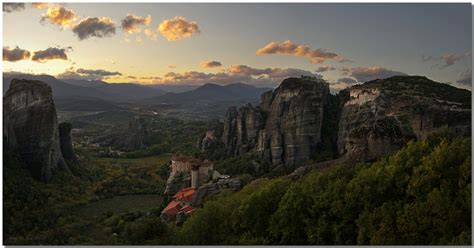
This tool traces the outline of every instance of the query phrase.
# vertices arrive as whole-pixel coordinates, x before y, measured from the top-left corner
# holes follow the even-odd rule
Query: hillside
[[[274,245],[414,245],[422,244],[441,245],[467,245],[471,243],[471,156],[471,139],[454,138],[453,134],[446,133],[430,136],[426,141],[410,142],[406,147],[390,157],[371,164],[365,164],[354,167],[333,165],[332,168],[320,171],[316,170],[297,182],[280,178],[255,180],[235,194],[223,194],[205,203],[203,208],[195,212],[178,231],[172,243],[177,244],[210,245],[255,245],[259,244]]]

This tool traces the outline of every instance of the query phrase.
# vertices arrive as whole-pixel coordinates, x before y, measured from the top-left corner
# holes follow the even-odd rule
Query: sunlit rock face
[[[3,130],[5,145],[12,149],[17,151],[34,177],[42,181],[47,182],[51,180],[54,173],[57,169],[69,170],[68,169],[61,152],[57,117],[55,105],[52,96],[52,90],[47,84],[37,81],[18,79],[14,79],[3,99],[3,114],[4,128]]]
[[[304,78],[289,78],[283,81],[279,87],[273,91],[265,92],[261,97],[261,105],[254,107],[248,104],[238,110],[234,107],[229,108],[224,121],[224,130],[222,140],[226,147],[229,154],[236,155],[243,154],[251,151],[260,154],[263,159],[274,165],[284,164],[291,166],[312,158],[315,154],[317,146],[321,139],[321,129],[323,114],[324,101],[329,92],[329,88],[327,83],[319,79],[302,77]]]
[[[434,82],[425,77],[407,76],[398,76],[382,80],[375,80],[346,89],[344,93],[350,96],[344,104],[339,121],[338,144],[339,153],[355,161],[375,160],[394,152],[398,150],[409,141],[415,139],[423,139],[430,133],[444,127],[448,127],[461,135],[470,136],[471,119],[470,92],[447,85]]]

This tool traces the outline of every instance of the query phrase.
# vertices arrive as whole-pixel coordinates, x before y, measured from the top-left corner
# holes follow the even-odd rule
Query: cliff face
[[[461,135],[470,136],[471,119],[470,92],[452,87],[447,85],[434,82],[424,77],[399,76],[381,80],[375,80],[345,90],[349,97],[344,104],[340,118],[339,126],[338,145],[339,152],[354,161],[375,160],[398,150],[410,140],[415,139],[423,139],[431,132],[447,126]]]
[[[129,123],[129,127],[128,129],[124,135],[125,136],[123,142],[123,150],[127,151],[131,151],[139,149],[143,149],[145,147],[144,142],[143,144],[145,138],[148,133],[147,127],[144,119],[138,116],[135,116]]]
[[[73,149],[72,140],[72,133],[71,135],[72,126],[70,123],[62,122],[64,123],[60,123],[58,129],[59,127],[60,144],[61,152],[65,160],[69,162],[76,163],[78,162],[75,154]]]
[[[47,84],[37,81],[14,79],[3,99],[3,117],[4,125],[3,132],[5,145],[19,152],[20,156],[25,162],[34,177],[38,179],[46,182],[50,181],[55,170],[60,169],[69,170],[61,153],[58,125],[56,111],[52,95],[52,90]]]
[[[343,90],[336,96],[329,95],[328,84],[321,80],[310,78],[288,78],[274,91],[265,92],[261,97],[261,104],[256,107],[248,105],[241,108],[231,107],[226,114],[222,139],[229,155],[239,155],[248,152],[256,152],[266,161],[274,165],[299,165],[308,160],[317,158],[323,150],[330,150],[349,161],[363,161],[374,160],[390,154],[398,150],[410,140],[424,138],[431,132],[447,126],[461,135],[470,136],[471,118],[471,92],[429,80],[425,77],[411,76],[399,76],[380,80],[375,80]]]
[[[321,127],[323,115],[323,105],[325,98],[329,93],[328,84],[323,81],[312,78],[289,78],[284,80],[275,91],[262,94],[260,106],[253,107],[249,104],[238,110],[232,106],[227,113],[224,123],[223,141],[229,154],[237,155],[252,151],[259,153],[263,159],[275,165],[282,164],[291,166],[312,158],[315,154],[317,145],[321,140]]]

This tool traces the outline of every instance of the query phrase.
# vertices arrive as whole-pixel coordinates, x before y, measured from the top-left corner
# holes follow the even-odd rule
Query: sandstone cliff
[[[325,99],[329,92],[329,85],[321,79],[303,77],[285,79],[275,91],[270,91],[262,94],[260,106],[253,107],[249,104],[237,110],[234,106],[230,108],[226,115],[222,140],[226,147],[228,154],[238,155],[251,151],[261,154],[262,158],[274,165],[283,164],[291,166],[312,158],[316,154],[316,149],[321,140],[321,128],[323,117],[323,110]]]
[[[68,161],[77,162],[77,158],[74,152],[72,142],[72,135],[71,133],[72,127],[70,123],[62,122],[64,123],[60,123],[58,129],[59,127],[60,144],[61,152],[65,160]]]
[[[425,77],[407,76],[399,76],[380,80],[374,80],[361,85],[357,85],[345,90],[344,94],[349,95],[343,106],[339,124],[338,147],[339,153],[355,161],[375,160],[398,150],[410,140],[415,139],[424,139],[429,133],[444,127],[448,127],[461,135],[470,136],[471,120],[470,92],[447,85],[434,82]]]
[[[425,77],[413,76],[398,76],[380,80],[375,80],[343,90],[337,96],[330,95],[328,85],[323,80],[305,77],[285,79],[277,89],[262,94],[260,106],[247,105],[238,109],[234,107],[229,108],[225,117],[223,134],[221,139],[229,155],[239,155],[249,152],[259,153],[262,159],[274,165],[299,165],[309,160],[321,161],[342,157],[347,161],[365,161],[378,159],[398,150],[410,140],[425,138],[428,133],[447,127],[456,131],[459,135],[470,136],[471,120],[471,92],[429,80]],[[322,154],[333,150],[336,156]]]
[[[148,134],[147,126],[145,120],[139,116],[135,116],[129,123],[128,129],[116,141],[121,149],[125,151],[130,151],[142,149],[146,147],[144,143],[144,139]]]
[[[58,169],[69,170],[61,152],[58,126],[56,110],[54,102],[52,98],[52,90],[48,85],[42,82],[18,79],[13,79],[10,86],[3,99],[3,133],[6,146],[17,151],[34,177],[38,179],[46,182],[50,181],[54,173]]]

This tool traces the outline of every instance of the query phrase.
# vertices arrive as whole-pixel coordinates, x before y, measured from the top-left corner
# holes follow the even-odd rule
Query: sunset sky
[[[319,75],[331,83],[333,88],[342,88],[357,82],[363,82],[379,77],[404,74],[423,75],[440,82],[448,82],[460,87],[471,88],[471,33],[471,4],[249,4],[183,4],[149,3],[136,4],[120,3],[85,3],[35,4],[27,3],[3,5],[3,70],[38,74],[44,73],[63,78],[101,79],[108,82],[124,82],[180,84],[201,84],[209,82],[223,84],[239,82],[250,83],[260,86],[274,86],[287,76]]]

